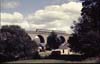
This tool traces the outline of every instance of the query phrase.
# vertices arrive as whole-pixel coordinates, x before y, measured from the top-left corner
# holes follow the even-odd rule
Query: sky
[[[73,25],[73,21],[77,21],[78,23],[78,19],[80,16],[81,11],[82,7],[81,2],[77,0],[0,0],[0,11],[1,11],[0,13],[1,19],[0,21],[1,25],[18,25],[27,30],[43,29],[58,30],[66,31],[67,33],[71,33],[73,32],[71,28],[69,27]]]

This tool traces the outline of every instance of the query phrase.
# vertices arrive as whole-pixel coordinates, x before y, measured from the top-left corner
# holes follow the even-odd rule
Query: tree
[[[52,33],[47,37],[47,45],[48,47],[46,48],[54,49],[58,49],[61,44],[60,40],[57,35],[57,33],[53,31],[54,32],[50,32]]]
[[[32,41],[30,37],[25,31],[25,30],[18,26],[13,25],[9,26],[5,25],[6,26],[2,26],[0,30],[0,60],[6,60],[4,61],[9,60],[24,58],[29,59],[27,58],[32,58],[33,53],[36,51],[37,47],[36,43]]]
[[[81,11],[82,11],[81,16],[82,16],[79,20],[80,22],[79,23],[75,23],[75,26],[73,28],[74,32],[71,37],[70,36],[68,42],[70,45],[69,46],[73,51],[81,53],[88,56],[95,56],[100,54],[100,0],[86,0],[82,2],[83,7]]]
[[[62,43],[66,42],[65,41],[65,38],[63,36],[59,36],[61,44]]]

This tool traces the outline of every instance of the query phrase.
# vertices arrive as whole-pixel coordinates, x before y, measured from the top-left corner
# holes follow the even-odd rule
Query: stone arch
[[[41,35],[36,35],[39,37],[40,41],[40,43],[45,43],[45,40],[43,36]]]

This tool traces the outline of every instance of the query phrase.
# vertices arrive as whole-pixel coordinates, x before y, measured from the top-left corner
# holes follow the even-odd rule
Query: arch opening
[[[37,35],[39,38],[40,39],[40,43],[45,43],[44,37],[41,35]]]

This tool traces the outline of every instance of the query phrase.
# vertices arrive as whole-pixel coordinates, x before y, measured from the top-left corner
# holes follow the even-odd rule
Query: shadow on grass
[[[85,59],[86,59],[86,57],[82,55],[60,55],[52,54],[49,56],[44,58],[47,59],[54,59],[61,60],[74,61],[81,61]]]

